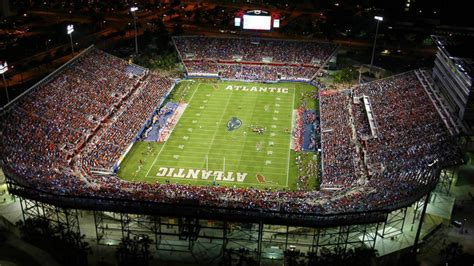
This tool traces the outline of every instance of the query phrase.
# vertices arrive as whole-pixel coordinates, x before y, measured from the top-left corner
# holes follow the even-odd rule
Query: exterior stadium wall
[[[278,247],[279,252],[295,248],[308,256],[321,253],[326,248],[342,253],[351,248],[362,247],[374,248],[377,241],[396,237],[404,233],[404,223],[416,228],[416,237],[413,243],[413,249],[416,249],[430,192],[398,209],[384,210],[376,220],[370,213],[356,215],[348,213],[329,216],[324,223],[295,224],[290,221],[296,221],[294,215],[290,220],[272,219],[263,219],[256,214],[249,216],[243,211],[232,211],[211,217],[210,214],[216,214],[214,209],[209,210],[186,206],[157,204],[156,208],[143,202],[137,203],[131,200],[118,200],[91,198],[81,198],[45,193],[37,194],[12,182],[7,174],[8,187],[10,192],[19,197],[24,219],[33,218],[45,219],[70,231],[79,232],[88,226],[89,222],[82,223],[83,214],[91,216],[90,212],[83,211],[92,211],[94,221],[95,235],[86,235],[87,238],[96,239],[98,245],[116,244],[124,237],[147,237],[153,241],[152,250],[180,252],[193,254],[207,245],[218,252],[217,256],[224,256],[233,250],[246,249],[249,255],[259,262],[263,262],[268,259],[283,259],[274,248]],[[412,221],[406,214],[409,207],[415,211]],[[332,219],[337,216],[344,217],[345,224]],[[211,256],[215,258],[216,254],[200,254],[204,256]],[[125,202],[135,205],[127,207]],[[361,219],[361,215],[366,217]]]

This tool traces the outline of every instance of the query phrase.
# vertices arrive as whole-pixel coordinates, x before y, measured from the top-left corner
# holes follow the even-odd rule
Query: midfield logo
[[[228,131],[232,131],[241,127],[242,123],[242,121],[236,117],[232,117],[227,123],[227,129]]]

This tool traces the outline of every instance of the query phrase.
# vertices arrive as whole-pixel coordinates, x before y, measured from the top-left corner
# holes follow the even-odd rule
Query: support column
[[[383,238],[387,238],[397,236],[403,234],[403,229],[406,217],[407,212],[407,208],[396,210],[387,215],[387,219],[386,220],[383,224],[382,234],[378,235]]]
[[[257,261],[260,265],[261,261],[262,250],[263,234],[263,226],[264,226],[262,221],[260,221],[258,227],[258,231],[257,248]]]
[[[224,221],[223,224],[223,231],[222,248],[222,255],[225,256],[225,249],[226,251],[228,241],[227,236],[227,229],[228,225],[226,221]]]
[[[416,253],[417,251],[418,244],[421,231],[423,222],[427,207],[430,198],[431,192],[429,192],[426,196],[421,214],[420,219],[418,226],[412,251]]]
[[[35,200],[31,200],[20,197],[20,204],[22,211],[23,220],[25,221],[29,218],[36,219],[43,219],[48,221],[52,225],[60,228],[65,231],[72,232],[80,233],[79,221],[77,211],[76,209],[69,209],[57,207],[56,206],[40,202]]]
[[[103,238],[105,234],[104,230],[103,219],[103,215],[102,211],[95,211],[94,209],[93,213],[96,236],[97,243],[101,243],[100,242]]]
[[[130,230],[129,223],[130,225],[130,220],[128,216],[128,214],[120,213],[120,220],[121,228],[122,238],[126,238],[130,236]]]
[[[458,167],[450,167],[452,168],[442,169],[440,172],[438,184],[436,190],[438,192],[449,196],[450,195],[450,191],[454,177],[455,172],[457,171]]]

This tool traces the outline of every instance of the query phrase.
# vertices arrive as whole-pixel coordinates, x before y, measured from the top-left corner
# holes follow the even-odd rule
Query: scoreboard
[[[268,31],[280,27],[280,20],[278,14],[272,14],[266,11],[260,10],[251,10],[249,11],[243,11],[236,14],[234,21],[234,26],[242,28],[248,30],[264,30]]]

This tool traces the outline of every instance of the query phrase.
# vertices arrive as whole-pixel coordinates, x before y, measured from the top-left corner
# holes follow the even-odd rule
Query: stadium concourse
[[[275,191],[262,189],[215,186],[199,186],[159,183],[129,182],[112,175],[91,175],[93,168],[112,169],[126,149],[136,138],[173,87],[174,82],[94,48],[90,48],[48,80],[36,87],[3,110],[1,143],[2,167],[8,179],[38,194],[45,192],[68,197],[102,199],[118,199],[157,203],[182,204],[192,202],[194,207],[210,207],[240,210],[257,210],[261,213],[289,213],[319,215],[396,209],[411,204],[432,189],[440,169],[461,162],[460,150],[440,119],[416,75],[411,72],[341,91],[320,89],[320,128],[322,156],[322,189],[318,191]],[[291,62],[306,65],[327,60],[333,49],[332,45],[309,42],[293,42],[260,40],[258,45],[265,47],[264,52],[251,48],[253,41],[235,39],[231,42],[194,37],[173,39],[182,57],[189,50],[195,51],[193,57],[231,60],[236,51],[242,55],[242,61],[252,62],[272,57],[272,62]],[[287,66],[243,66],[239,65],[239,73],[226,72],[229,78],[273,79],[278,70]],[[294,79],[308,79],[318,70],[312,68],[311,75],[297,74]],[[194,63],[185,61],[188,71],[195,68]],[[261,74],[259,67],[270,69],[270,74]]]

